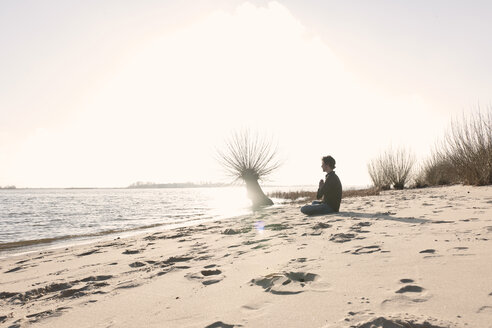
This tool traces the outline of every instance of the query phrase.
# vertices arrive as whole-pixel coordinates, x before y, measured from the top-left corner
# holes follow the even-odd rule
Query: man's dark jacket
[[[330,206],[335,212],[339,212],[340,205],[342,196],[342,186],[340,181],[337,175],[332,171],[326,175],[326,179],[323,187],[318,189],[317,195],[317,199],[323,198],[323,202]]]

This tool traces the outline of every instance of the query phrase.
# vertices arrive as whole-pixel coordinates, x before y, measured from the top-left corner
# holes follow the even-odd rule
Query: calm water
[[[145,229],[166,229],[182,224],[199,224],[200,222],[240,216],[252,212],[244,187],[228,187],[222,188],[145,189],[44,189],[0,190],[0,252],[14,248],[85,238],[91,238],[116,233],[135,231],[141,231]],[[292,189],[271,187],[263,191]]]

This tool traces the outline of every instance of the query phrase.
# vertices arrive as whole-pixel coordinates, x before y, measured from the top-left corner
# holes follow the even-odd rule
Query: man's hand
[[[324,184],[324,180],[322,178],[319,182],[319,189],[323,188]]]

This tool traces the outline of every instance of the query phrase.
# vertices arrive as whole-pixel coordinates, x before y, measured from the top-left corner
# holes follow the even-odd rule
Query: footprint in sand
[[[94,249],[77,255],[79,257],[81,257],[91,255],[96,253],[100,253],[100,250],[98,249]]]
[[[109,284],[103,281],[112,278],[112,276],[97,276],[95,277],[91,276],[81,280],[59,283],[55,283],[38,288],[29,290],[23,293],[10,293],[4,292],[0,293],[0,299],[3,299],[10,303],[19,302],[25,303],[37,300],[46,296],[46,299],[52,299],[75,298],[87,295],[87,294],[104,293],[96,290]],[[81,283],[85,283],[81,287]],[[76,289],[76,285],[80,285]]]
[[[91,287],[88,285],[85,286],[80,288],[73,288],[62,291],[57,297],[62,299],[72,297],[70,298],[75,298],[87,295],[86,291]]]
[[[15,263],[16,264],[21,264],[25,263],[29,261],[29,259],[25,259],[27,260],[22,260]]]
[[[49,317],[55,315],[55,311],[51,310],[47,310],[42,312],[31,314],[26,315],[26,318],[28,318],[30,323],[34,323],[40,320],[41,319]]]
[[[409,292],[418,293],[422,292],[424,290],[422,287],[415,285],[408,285],[406,286],[405,286],[396,291],[395,293],[405,293]]]
[[[437,224],[450,224],[455,222],[453,221],[437,220],[433,220],[435,221],[430,221],[430,223]]]
[[[221,321],[218,321],[206,326],[205,328],[228,328],[239,327],[243,327],[242,325],[236,324],[227,324]]]
[[[215,270],[202,270],[201,273],[204,277],[205,276],[218,275],[222,273],[222,271],[217,269]]]
[[[420,253],[428,253],[433,254],[437,251],[434,249],[426,249],[419,252]]]
[[[201,270],[200,273],[190,273],[185,275],[186,278],[195,280],[199,280],[205,286],[215,284],[223,280],[224,276],[222,275],[222,271],[218,269],[214,269],[212,270]],[[210,268],[210,265],[206,266]],[[216,266],[215,264],[211,266]]]
[[[427,255],[422,258],[426,259],[431,258],[442,257],[442,255],[437,255],[435,249],[426,249],[419,252],[421,254],[430,254],[432,255]]]
[[[214,256],[208,255],[205,255],[198,257],[193,260],[197,261],[203,261],[211,259]]]
[[[360,254],[368,254],[378,252],[382,251],[381,250],[381,248],[379,246],[375,245],[371,246],[366,246],[355,249],[351,254],[359,255]]]
[[[242,243],[244,245],[251,245],[255,244],[264,243],[272,239],[270,238],[264,238],[266,239],[253,240],[249,240]]]
[[[226,229],[221,233],[227,235],[232,235],[246,233],[250,232],[252,228],[250,227],[245,227],[247,228],[238,229],[234,229],[230,228]]]
[[[458,251],[457,253],[452,254],[452,256],[472,256],[477,254],[468,253],[464,253],[464,251],[466,251],[470,248],[466,247],[454,247],[448,250],[449,252]]]
[[[134,268],[138,268],[146,265],[145,263],[137,261],[138,262],[134,262],[128,265],[131,267]]]
[[[163,266],[167,266],[172,265],[179,262],[186,262],[194,258],[184,255],[182,256],[172,256],[170,257],[166,260],[161,262],[162,267]]]
[[[11,292],[0,292],[0,299],[9,299],[17,295],[19,295],[19,293]]]
[[[128,289],[138,287],[141,285],[132,281],[126,281],[118,284],[115,289]]]
[[[202,284],[205,286],[211,285],[217,283],[218,283],[223,279],[210,279],[202,281]]]
[[[267,292],[269,292],[275,295],[292,295],[299,294],[307,290],[304,288],[320,278],[317,274],[301,272],[281,272],[279,273],[273,273],[260,278],[252,279],[250,285],[256,285],[262,287]]]
[[[379,317],[357,325],[350,327],[359,328],[385,327],[391,328],[392,327],[397,328],[395,327],[428,328],[445,328],[450,326],[446,324],[437,326],[432,324],[428,322],[428,319],[421,323],[417,322],[414,320],[395,319],[391,318],[388,319],[384,317]]]
[[[305,263],[309,260],[306,258],[298,258],[296,259],[291,259],[289,262],[290,265],[292,265],[292,268],[298,270],[305,268],[307,265],[307,263]],[[310,260],[308,261],[313,261],[311,260]]]
[[[253,315],[254,316],[264,315],[264,313],[268,308],[271,304],[271,303],[267,301],[263,301],[259,302],[255,301],[241,306],[241,312],[249,315],[249,316]]]
[[[318,223],[312,227],[312,228],[316,230],[317,229],[324,229],[332,227],[332,225],[327,223],[320,222]]]
[[[484,306],[480,307],[480,309],[478,309],[477,313],[481,313],[492,314],[492,306]]]
[[[5,273],[10,273],[18,271],[22,269],[24,269],[24,267],[19,266],[4,272]]]
[[[382,308],[393,307],[398,308],[402,306],[425,302],[431,297],[425,291],[425,289],[417,285],[406,285],[394,292],[399,295],[396,295],[384,300],[381,304]],[[400,280],[400,283],[412,283],[415,281],[412,279],[405,278]]]
[[[289,225],[280,223],[281,224],[269,224],[264,226],[263,228],[266,230],[279,231],[293,228]]]
[[[172,256],[167,259],[163,261],[158,262],[154,261],[153,266],[159,268],[163,268],[164,270],[158,273],[157,272],[157,276],[161,276],[170,272],[174,270],[175,269],[188,269],[189,267],[190,266],[178,265],[174,265],[177,263],[186,262],[193,259],[194,258],[186,255],[182,255],[184,256]]]
[[[131,255],[140,253],[140,250],[127,250],[129,249],[125,250],[122,254],[127,255]]]
[[[110,275],[100,275],[96,276],[90,276],[85,278],[80,281],[84,282],[89,282],[104,281],[112,278],[114,276]]]
[[[356,236],[355,234],[349,233],[338,233],[332,235],[329,240],[337,243],[341,243],[348,242],[355,238]]]
[[[351,230],[358,233],[367,233],[371,232],[367,230],[362,230],[363,227],[367,227],[371,225],[371,223],[369,222],[360,222],[351,226],[350,229]]]

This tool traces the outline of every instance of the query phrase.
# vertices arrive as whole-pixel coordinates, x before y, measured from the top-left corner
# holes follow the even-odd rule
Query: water
[[[50,243],[105,236],[116,233],[129,232],[140,232],[149,229],[167,229],[185,224],[198,224],[205,221],[215,220],[250,214],[252,210],[244,187],[209,188],[145,189],[42,189],[0,190],[0,252]],[[263,190],[285,190],[290,188],[280,188],[270,187]]]

